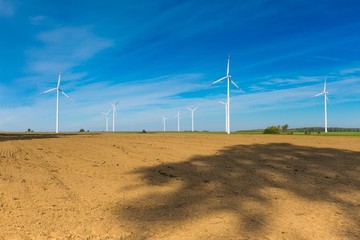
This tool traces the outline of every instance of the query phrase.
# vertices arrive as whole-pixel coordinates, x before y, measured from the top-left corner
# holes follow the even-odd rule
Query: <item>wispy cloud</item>
[[[51,72],[67,71],[73,67],[81,65],[85,61],[93,57],[97,53],[113,45],[113,41],[108,39],[102,38],[95,35],[90,27],[86,26],[82,26],[80,27],[59,27],[49,31],[38,34],[36,38],[40,43],[41,47],[33,48],[27,51],[29,65],[28,68],[32,73],[45,74]]]
[[[232,97],[232,102],[245,112],[258,112],[271,110],[294,109],[314,106],[320,102],[314,96],[323,90],[323,83],[321,80],[325,77],[321,76],[306,77],[302,76],[302,77],[295,78],[295,82],[301,82],[301,78],[308,83],[300,86],[288,85],[283,89],[277,89],[269,91],[261,91],[247,94],[239,95]],[[360,77],[346,77],[342,78],[336,77],[332,77],[328,82],[327,87],[332,105],[335,105],[352,102],[356,102],[360,100],[360,89],[357,87],[360,83]],[[289,83],[286,80],[280,82]]]
[[[336,57],[320,56],[308,56],[307,58],[314,61],[319,62],[323,62],[325,59],[325,61],[340,62],[347,62],[347,60],[338,58]]]
[[[360,71],[360,67],[356,67],[354,68],[350,68],[341,70],[340,73],[342,74],[346,74],[344,75],[348,74],[352,74],[359,73]]]
[[[251,84],[249,88],[253,91],[270,91],[276,89],[293,88],[298,86],[296,85],[306,85],[318,83],[325,79],[325,76],[303,76],[284,78],[277,77],[271,76],[266,76],[268,77],[258,79],[260,80],[255,84]]]
[[[14,11],[13,7],[9,1],[5,0],[0,0],[0,17],[9,17],[13,16],[14,12]]]

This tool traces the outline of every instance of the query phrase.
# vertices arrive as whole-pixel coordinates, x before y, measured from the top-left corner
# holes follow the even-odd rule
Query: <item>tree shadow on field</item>
[[[230,227],[238,226],[235,232],[253,236],[266,234],[266,227],[272,222],[267,211],[276,211],[275,207],[281,207],[282,194],[277,195],[278,191],[285,191],[306,201],[335,205],[342,217],[347,219],[349,224],[360,230],[360,220],[359,211],[353,211],[359,207],[360,199],[353,200],[345,199],[338,195],[356,193],[359,197],[360,179],[358,173],[360,166],[360,152],[326,148],[303,147],[286,143],[273,143],[269,144],[239,145],[227,147],[218,151],[216,155],[208,156],[195,156],[186,161],[171,163],[163,163],[152,167],[148,167],[132,172],[139,175],[144,184],[138,187],[145,187],[154,191],[131,200],[131,202],[119,202],[116,212],[119,221],[127,222],[133,232],[145,239],[156,233],[165,226],[177,228],[181,224],[189,223],[193,220],[202,218],[211,219],[215,214],[228,213],[234,214],[236,220]],[[340,236],[360,239],[360,231],[342,231],[337,234]],[[135,186],[125,191],[137,191]],[[162,187],[168,190],[159,192]]]
[[[76,134],[68,133],[61,134],[51,133],[0,133],[0,142],[6,141],[19,140],[25,140],[40,139],[53,138],[57,138],[67,136],[74,135]]]

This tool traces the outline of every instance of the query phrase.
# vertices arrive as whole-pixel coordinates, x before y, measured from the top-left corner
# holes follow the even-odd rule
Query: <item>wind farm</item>
[[[360,182],[359,178],[360,160],[360,57],[359,4],[355,1],[319,1],[315,4],[308,1],[164,1],[72,1],[70,7],[68,2],[48,1],[0,0],[1,53],[0,64],[0,239],[140,239],[145,240],[192,239],[318,239],[351,240],[360,239]]]

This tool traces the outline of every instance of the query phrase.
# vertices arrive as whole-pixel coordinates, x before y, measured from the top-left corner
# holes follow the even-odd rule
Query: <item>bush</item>
[[[86,131],[82,128],[78,131],[80,132],[84,132]]]
[[[263,134],[280,134],[280,128],[277,126],[271,126],[267,127],[264,131]]]

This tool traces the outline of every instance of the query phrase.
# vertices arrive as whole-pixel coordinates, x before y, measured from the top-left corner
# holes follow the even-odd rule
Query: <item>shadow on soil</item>
[[[0,133],[0,142],[14,140],[30,140],[35,139],[54,138],[58,138],[66,136],[76,135],[77,134],[67,133],[62,134],[50,133]]]
[[[142,186],[155,191],[126,203],[119,203],[116,213],[120,221],[127,221],[134,234],[141,236],[145,239],[151,236],[149,232],[158,233],[164,226],[177,228],[182,223],[190,223],[194,219],[211,219],[214,215],[224,213],[234,213],[236,221],[230,226],[238,226],[237,233],[248,234],[253,237],[255,233],[266,234],[266,226],[271,223],[267,210],[274,210],[276,206],[280,207],[277,202],[283,200],[281,195],[267,193],[265,189],[274,189],[288,192],[310,202],[335,204],[339,214],[348,219],[349,224],[360,229],[360,219],[359,212],[353,210],[359,208],[359,201],[341,199],[338,194],[349,194],[360,191],[360,179],[358,173],[360,165],[360,152],[332,149],[305,147],[284,143],[262,144],[246,146],[238,145],[229,147],[219,150],[217,154],[212,156],[196,156],[186,161],[173,163],[162,163],[156,166],[142,169],[132,172],[139,175],[144,182]],[[338,232],[340,237],[360,238],[360,232]],[[162,188],[167,190],[158,192]]]

